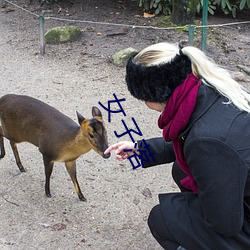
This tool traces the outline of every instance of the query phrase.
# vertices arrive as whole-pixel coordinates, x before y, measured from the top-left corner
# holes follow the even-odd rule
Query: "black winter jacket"
[[[239,110],[232,104],[224,104],[228,101],[213,89],[202,84],[199,89],[196,106],[189,123],[186,129],[180,134],[179,138],[183,143],[184,154],[192,174],[198,186],[199,192],[198,196],[191,192],[172,194],[160,194],[160,202],[163,212],[166,216],[166,222],[170,223],[169,218],[170,206],[175,206],[172,216],[176,216],[176,220],[171,221],[178,224],[183,227],[188,227],[192,235],[200,238],[201,244],[192,244],[191,235],[189,235],[190,244],[187,246],[183,241],[183,246],[192,249],[222,249],[250,249],[250,135],[250,114]],[[144,162],[145,167],[168,163],[175,161],[175,155],[173,150],[172,143],[165,142],[163,138],[153,138],[145,141],[150,145],[151,152],[154,153],[155,162]],[[181,238],[185,241],[185,236],[181,235],[182,230],[173,224],[173,233]],[[177,212],[183,207],[188,215],[188,219],[184,217],[180,222],[182,215]],[[178,195],[183,197],[179,199]]]

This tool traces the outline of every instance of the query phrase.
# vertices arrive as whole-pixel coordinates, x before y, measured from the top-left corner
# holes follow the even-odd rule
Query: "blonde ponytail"
[[[190,59],[192,63],[192,70],[194,75],[203,80],[203,83],[217,90],[220,94],[224,96],[228,99],[228,103],[232,103],[238,108],[247,112],[250,112],[250,94],[237,82],[232,78],[228,71],[217,65],[210,59],[200,50],[194,47],[189,46],[182,48],[182,53]]]

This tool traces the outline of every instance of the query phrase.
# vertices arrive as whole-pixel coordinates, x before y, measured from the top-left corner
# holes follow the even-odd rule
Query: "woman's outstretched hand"
[[[118,160],[122,160],[126,159],[130,156],[134,154],[135,151],[138,154],[137,148],[135,148],[135,143],[127,141],[123,141],[115,144],[114,144],[107,148],[104,154],[107,154],[114,150],[115,150],[115,156]],[[124,150],[130,150],[132,151],[128,151],[124,152]]]

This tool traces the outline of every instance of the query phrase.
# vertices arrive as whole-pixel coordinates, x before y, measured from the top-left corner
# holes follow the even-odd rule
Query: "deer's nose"
[[[109,153],[107,154],[103,154],[103,158],[106,159],[107,159],[112,155]]]

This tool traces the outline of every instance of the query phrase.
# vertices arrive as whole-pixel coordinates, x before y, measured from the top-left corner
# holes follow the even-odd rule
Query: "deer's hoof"
[[[86,202],[88,200],[83,196],[78,198],[81,200],[79,201],[83,201]]]

